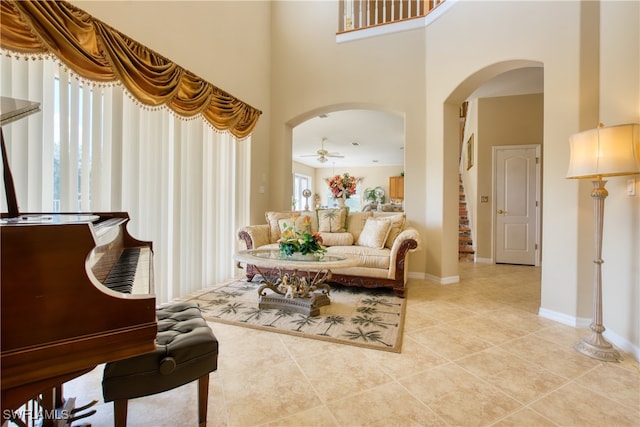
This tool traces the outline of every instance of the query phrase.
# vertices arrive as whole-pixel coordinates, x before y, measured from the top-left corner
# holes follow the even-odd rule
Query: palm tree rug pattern
[[[217,322],[274,332],[362,347],[399,353],[401,349],[402,335],[406,304],[405,299],[398,298],[391,289],[370,289],[340,286],[332,283],[329,296],[331,304],[320,307],[320,315],[312,316],[281,309],[259,309],[258,304],[258,289],[261,285],[260,276],[256,276],[251,282],[244,280],[236,280],[219,285],[183,299],[198,303],[203,315],[208,321]]]

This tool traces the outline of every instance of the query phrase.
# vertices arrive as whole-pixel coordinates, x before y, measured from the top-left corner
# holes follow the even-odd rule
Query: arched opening
[[[500,178],[496,172],[495,151],[508,147],[521,151],[538,148],[540,153],[543,143],[543,100],[544,92],[542,63],[532,61],[516,60],[494,64],[484,68],[471,75],[454,90],[445,102],[444,119],[450,126],[444,126],[445,144],[455,144],[457,150],[445,150],[448,154],[447,163],[455,161],[458,166],[455,171],[448,171],[444,180],[460,180],[461,187],[449,185],[445,197],[451,203],[445,203],[445,211],[462,211],[462,204],[453,203],[453,199],[460,199],[463,191],[467,211],[474,262],[538,265],[541,246],[541,211],[542,196],[541,179],[533,201],[534,207],[535,241],[527,241],[535,251],[535,262],[503,262],[496,258],[496,250],[503,241],[497,241],[496,235],[498,220],[506,215],[502,206],[498,206]],[[538,179],[543,160],[541,155],[532,159],[533,167],[538,169]],[[459,247],[463,244],[459,232]],[[452,124],[457,121],[459,125],[457,129]]]
[[[404,173],[404,115],[375,106],[358,104],[344,104],[324,107],[301,115],[288,123],[292,129],[292,208],[297,210],[325,206],[332,206],[337,203],[328,188],[326,180],[336,175],[348,174],[358,179],[357,193],[346,202],[352,211],[357,211],[371,208],[371,203],[377,202],[372,191],[379,188],[384,192],[381,200],[385,209],[399,211],[403,210],[403,194],[399,194],[391,186],[391,177],[401,177]],[[304,193],[305,188],[311,190],[311,195]]]

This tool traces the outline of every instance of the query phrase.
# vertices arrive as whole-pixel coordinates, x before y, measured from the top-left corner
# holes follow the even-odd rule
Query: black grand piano
[[[57,408],[66,403],[61,391],[63,383],[92,370],[96,365],[154,351],[157,328],[153,279],[152,244],[132,237],[126,228],[130,216],[125,212],[79,213],[19,213],[6,153],[4,137],[0,129],[8,212],[0,214],[0,287],[1,319],[0,378],[2,414],[10,413],[32,399],[37,399],[46,407]],[[37,109],[31,102],[2,98],[2,125]]]

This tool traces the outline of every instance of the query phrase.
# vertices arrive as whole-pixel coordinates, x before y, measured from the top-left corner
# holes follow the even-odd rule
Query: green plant
[[[321,235],[317,232],[311,233],[307,231],[302,232],[294,229],[295,222],[295,218],[292,218],[293,224],[289,226],[287,223],[283,223],[284,230],[281,234],[281,238],[278,240],[280,253],[290,256],[294,253],[298,252],[304,255],[311,254],[317,254],[321,257],[328,250],[321,244],[323,243]],[[308,231],[310,224],[310,218],[306,215],[303,224]]]
[[[377,201],[375,193],[377,189],[381,189],[382,191],[382,188],[378,186],[379,187],[372,188],[368,188],[364,190],[363,198],[367,201],[375,202]],[[387,198],[383,195],[381,199],[381,203],[385,203],[385,198]]]

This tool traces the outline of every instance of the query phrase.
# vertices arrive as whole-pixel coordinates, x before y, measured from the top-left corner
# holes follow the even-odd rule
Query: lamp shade
[[[570,163],[567,178],[590,178],[606,176],[613,176],[639,174],[640,170],[638,151],[640,147],[640,124],[625,124],[614,126],[597,128],[575,134],[570,137]]]

